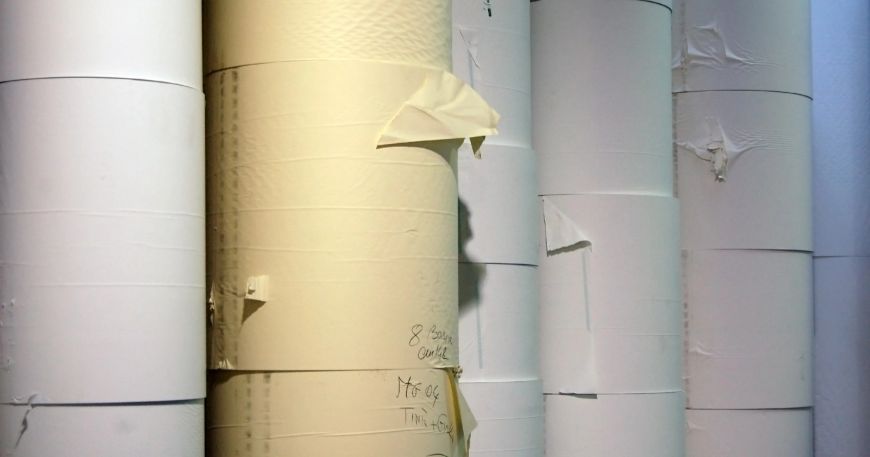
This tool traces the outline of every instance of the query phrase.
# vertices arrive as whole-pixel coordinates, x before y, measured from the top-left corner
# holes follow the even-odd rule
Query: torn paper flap
[[[591,242],[574,221],[564,213],[547,197],[541,197],[542,204],[545,230],[545,236],[546,248],[548,255],[558,253],[559,250],[582,249],[591,246]]]
[[[405,102],[383,130],[378,141],[378,146],[449,139],[470,138],[475,152],[482,143],[482,137],[496,134],[499,115],[468,85],[448,72],[433,72],[428,74],[419,89]]]

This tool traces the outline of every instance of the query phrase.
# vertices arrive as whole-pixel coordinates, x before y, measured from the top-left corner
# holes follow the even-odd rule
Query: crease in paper
[[[766,149],[780,145],[785,142],[769,135],[763,136],[738,130],[727,133],[719,120],[709,116],[706,121],[707,144],[697,144],[690,141],[677,141],[677,146],[692,153],[700,159],[710,162],[712,172],[717,182],[726,182],[728,171],[744,153],[759,149]]]
[[[681,50],[673,64],[674,68],[689,66],[698,66],[716,69],[731,67],[746,69],[752,69],[756,66],[768,66],[772,64],[769,60],[754,54],[753,52],[728,39],[718,22],[714,20],[708,24],[695,26],[687,33]]]
[[[542,197],[543,215],[544,219],[546,248],[548,254],[555,253],[561,250],[573,248],[580,249],[591,246],[591,242],[574,221],[562,211],[546,197]]]

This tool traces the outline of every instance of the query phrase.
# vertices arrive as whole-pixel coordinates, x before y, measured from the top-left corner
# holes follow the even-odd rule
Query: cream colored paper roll
[[[50,406],[0,405],[0,454],[18,457],[73,456],[106,457],[130,456],[153,457],[201,457],[204,453],[204,408],[201,400],[183,403],[124,405]]]
[[[790,94],[746,92],[681,93],[676,95],[676,145],[678,165],[678,192],[683,211],[682,228],[684,248],[692,250],[711,249],[753,249],[812,250],[811,127],[811,100]],[[717,175],[721,175],[725,182],[717,181]]]
[[[460,138],[493,134],[497,116],[469,87],[442,71],[380,63],[326,61],[259,65],[216,73],[207,79],[208,100],[213,108],[207,128],[209,152],[209,270],[213,304],[210,367],[246,370],[311,370],[407,367],[448,367],[456,365],[457,190],[452,164]]]
[[[810,254],[778,251],[689,251],[685,253],[686,309],[686,366],[685,386],[688,407],[698,409],[763,409],[804,407],[812,405],[812,277],[812,258]]]
[[[206,0],[205,4],[205,64],[207,73],[240,66],[291,61],[334,60],[370,61],[396,63],[448,70],[451,64],[450,0],[428,0],[424,2],[410,2],[390,0],[359,1],[353,0],[263,0],[251,1],[229,0]]]
[[[3,189],[0,201],[0,358],[0,403],[81,403],[163,401],[202,398],[205,392],[204,232],[203,95],[195,90],[175,85],[125,80],[89,79],[43,79],[0,84],[0,171]]]
[[[686,457],[740,457],[753,456],[776,457],[813,457],[812,432],[812,409],[794,409],[792,410],[724,410],[686,410]]]
[[[121,2],[114,0],[5,0],[0,3],[0,82],[36,78],[89,77],[139,79],[179,84],[202,90],[201,4],[199,0],[130,0]]]
[[[536,379],[539,375],[539,345],[536,337],[539,328],[538,313],[538,275],[537,268],[530,266],[490,264],[460,264],[459,269],[459,357],[463,371],[463,380],[479,382]]]
[[[212,455],[217,457],[246,455],[254,457],[272,455],[296,455],[316,457],[335,457],[367,455],[407,455],[410,451],[422,456],[464,457],[464,434],[473,424],[459,397],[452,374],[446,370],[407,370],[247,373],[215,372],[209,390],[210,407],[206,427]]]
[[[545,395],[546,453],[548,457],[603,456],[636,457],[684,457],[684,405],[682,392],[658,394],[578,396],[564,395]],[[707,456],[699,453],[698,457]]]
[[[673,85],[674,92],[729,90],[777,91],[811,96],[810,0],[679,0],[675,9],[672,45],[674,58]]]
[[[533,116],[535,128],[534,148],[539,156],[539,193],[545,195],[591,193],[638,193],[648,195],[669,196],[673,193],[672,124],[669,69],[670,55],[669,49],[670,11],[655,3],[639,1],[587,0],[547,0],[532,3],[533,61]]]
[[[478,425],[472,436],[469,457],[542,457],[544,453],[544,421],[543,398],[540,379],[527,381],[481,382],[460,382],[459,386],[475,416]]]
[[[542,371],[545,392],[574,394],[671,392],[681,390],[682,318],[681,306],[678,213],[677,200],[665,197],[612,195],[571,195],[543,197],[545,233],[540,268]],[[565,233],[573,230],[581,241],[563,240]]]
[[[460,204],[460,262],[534,265],[538,264],[539,210],[536,186],[536,157],[532,149],[485,144],[481,150],[482,158],[476,158],[468,151],[460,151],[458,162],[458,180]]]

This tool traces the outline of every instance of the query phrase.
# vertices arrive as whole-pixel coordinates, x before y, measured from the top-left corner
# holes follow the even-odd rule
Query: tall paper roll
[[[526,381],[484,382],[460,382],[460,388],[468,402],[478,424],[474,432],[469,455],[473,457],[542,457],[544,453],[544,415],[540,380]]]
[[[813,457],[812,438],[812,412],[808,409],[784,410],[687,410],[686,415],[686,440],[687,444],[686,455],[690,457],[704,457],[708,456],[727,457],[761,456],[770,457]]]

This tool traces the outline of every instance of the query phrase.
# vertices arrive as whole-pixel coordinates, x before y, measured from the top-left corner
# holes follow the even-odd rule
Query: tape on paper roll
[[[460,382],[459,386],[475,415],[478,425],[474,432],[471,442],[470,457],[542,457],[544,453],[544,422],[543,399],[540,380],[525,381],[481,382]]]
[[[726,457],[759,456],[780,457],[813,457],[812,409],[793,409],[791,410],[686,410],[686,455],[691,456],[703,456],[712,455]]]
[[[209,271],[214,290],[215,311],[211,328],[210,367],[246,370],[292,370],[371,369],[390,367],[453,367],[458,363],[456,342],[457,212],[456,180],[451,163],[462,137],[492,133],[497,115],[469,88],[441,71],[369,62],[302,62],[245,67],[215,74],[207,79],[208,100],[213,109],[208,128],[209,179]],[[268,293],[264,300],[247,299],[249,278],[268,277]]]
[[[162,401],[203,398],[205,385],[204,310],[204,218],[203,95],[197,91],[175,85],[123,80],[89,79],[50,79],[3,83],[0,88],[0,160],[4,195],[0,201],[0,323],[0,403],[82,403]]]
[[[673,92],[730,90],[777,91],[810,96],[811,90],[810,0],[775,0],[762,2],[751,0],[724,1],[720,0],[680,0],[674,11],[674,22],[672,43],[674,60],[673,65]]]
[[[811,130],[811,100],[789,94],[744,92],[677,93],[675,126],[678,175],[678,193],[682,208],[683,247],[690,250],[713,249],[774,249],[812,251]]]
[[[460,150],[458,161],[458,181],[460,205],[460,261],[476,263],[495,263],[533,265],[538,264],[539,212],[536,192],[535,153],[529,149],[494,145],[487,143],[481,149],[482,159],[474,158],[469,151]]]
[[[554,245],[555,249],[542,254],[540,265],[542,372],[545,392],[574,394],[671,392],[681,390],[682,330],[678,214],[678,204],[674,198],[622,195],[570,195],[543,197],[545,203],[558,209],[562,218],[547,218],[555,212],[544,212],[544,223],[557,226],[567,224],[578,227],[591,244]],[[541,244],[549,246],[551,241],[544,239]],[[554,227],[553,232],[565,232]]]
[[[684,434],[685,426],[683,394],[678,392],[659,394],[578,396],[562,395],[545,395],[546,455],[550,457],[572,457],[580,455],[598,456],[609,455],[624,457],[683,457],[684,453]],[[706,455],[689,453],[690,456]]]
[[[462,379],[475,382],[496,381],[511,379],[536,379],[539,375],[539,346],[536,336],[539,328],[538,311],[538,280],[537,269],[532,266],[485,264],[459,264],[459,358],[463,371]]]
[[[812,405],[812,335],[813,331],[812,258],[810,254],[778,251],[689,251],[685,253],[684,275],[686,283],[686,342],[685,387],[688,407],[698,409],[764,409],[806,407]]]
[[[215,457],[234,456],[241,452],[251,455],[296,455],[334,457],[366,455],[406,455],[410,449],[422,455],[465,457],[465,432],[469,432],[474,419],[462,417],[451,371],[424,369],[420,370],[400,370],[248,373],[214,372],[209,391],[209,410],[205,429]]]
[[[0,405],[0,454],[19,457],[70,456],[115,457],[122,455],[153,457],[177,456],[182,457],[201,457],[204,453],[204,410],[202,400],[182,403],[136,405],[76,406]]]
[[[450,0],[431,0],[424,2],[381,0],[361,2],[353,0],[270,0],[264,1],[208,0],[204,3],[205,45],[205,65],[207,74],[228,68],[277,62],[323,60],[359,60],[405,64],[446,70],[450,70]]]
[[[0,5],[0,82],[36,78],[87,77],[138,79],[179,84],[202,90],[201,4],[199,0],[133,0],[121,2],[113,0],[4,0]]]
[[[670,64],[669,38],[670,12],[658,4],[641,1],[577,0],[547,0],[532,3],[533,61],[533,91],[534,147],[539,158],[539,193],[545,195],[592,193],[630,193],[671,196],[673,191],[672,124],[669,68]],[[569,43],[586,43],[582,46],[570,46]]]

